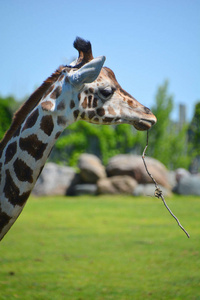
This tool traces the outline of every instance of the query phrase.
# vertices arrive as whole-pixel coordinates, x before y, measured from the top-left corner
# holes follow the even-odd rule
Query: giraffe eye
[[[110,98],[113,94],[114,93],[114,89],[113,89],[110,87],[105,87],[107,88],[103,88],[99,89],[99,96],[106,99]]]

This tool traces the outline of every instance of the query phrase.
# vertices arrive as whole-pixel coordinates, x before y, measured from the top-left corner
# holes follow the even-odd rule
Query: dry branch
[[[148,170],[145,159],[146,152],[148,145],[148,130],[147,133],[147,140],[145,148],[143,152],[142,157],[146,171],[150,178],[151,178],[155,185],[155,197],[160,198],[161,198],[165,206],[169,212],[176,221],[179,227],[184,231],[188,238],[190,238],[190,235],[188,233],[181,224],[178,219],[172,212],[168,206],[164,198],[162,190],[158,187],[158,185],[156,181],[153,177],[152,175]]]

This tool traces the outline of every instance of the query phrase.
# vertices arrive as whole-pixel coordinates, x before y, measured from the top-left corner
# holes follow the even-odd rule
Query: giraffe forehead
[[[102,74],[101,73],[102,78],[107,78],[103,81],[109,80],[110,84],[115,87],[117,94],[122,97],[124,101],[126,101],[129,105],[133,107],[137,107],[139,104],[139,102],[131,95],[123,89],[122,88],[118,82],[113,71],[110,69],[106,67],[104,67],[101,72]]]
[[[115,88],[119,86],[119,85],[112,70],[108,69],[110,70],[110,73],[105,70],[103,67],[99,75],[96,80],[91,83],[87,84],[85,84],[85,89],[83,90],[87,91],[86,90],[92,93],[98,89],[99,88],[103,88],[108,86],[115,87]]]
[[[102,81],[106,81],[115,86],[115,87],[119,87],[119,84],[115,76],[114,72],[110,69],[106,67],[103,67],[100,73],[99,77],[100,77]]]
[[[95,85],[100,88],[102,87],[103,88],[108,87],[106,86],[117,87],[117,85],[115,84],[116,83],[112,81],[111,78],[110,78],[106,76],[100,75],[95,82]]]

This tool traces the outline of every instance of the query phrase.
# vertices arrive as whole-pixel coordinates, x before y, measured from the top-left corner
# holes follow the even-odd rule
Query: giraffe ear
[[[78,88],[82,86],[85,83],[89,83],[95,81],[98,76],[102,68],[106,58],[104,57],[106,56],[101,56],[93,59],[89,62],[84,65],[69,77],[70,83],[74,86]]]

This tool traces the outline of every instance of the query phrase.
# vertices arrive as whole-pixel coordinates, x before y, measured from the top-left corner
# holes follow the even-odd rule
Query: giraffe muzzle
[[[157,121],[156,117],[154,115],[154,118],[150,119],[146,120],[148,119],[140,119],[139,122],[134,122],[133,126],[138,130],[141,131],[145,131],[151,128]]]

